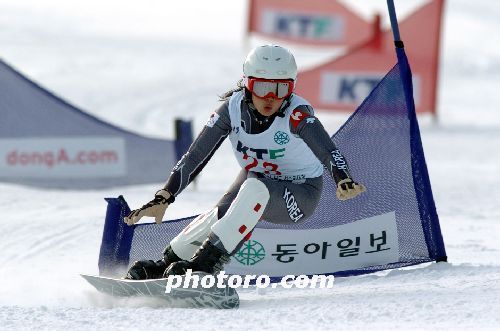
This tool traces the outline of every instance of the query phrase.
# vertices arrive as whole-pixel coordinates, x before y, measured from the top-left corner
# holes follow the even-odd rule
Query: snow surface
[[[439,100],[439,123],[421,116],[421,131],[435,199],[450,262],[403,270],[393,270],[365,276],[337,279],[333,290],[292,289],[241,290],[241,309],[232,311],[168,309],[158,303],[135,299],[111,299],[96,292],[79,277],[79,273],[95,274],[106,205],[103,198],[123,194],[132,206],[143,205],[163,183],[92,191],[49,191],[15,185],[0,184],[0,329],[193,329],[404,329],[500,329],[500,117],[500,41],[498,36],[500,5],[490,0],[452,0],[447,2],[443,37]],[[243,40],[246,2],[230,0],[198,1],[126,1],[0,0],[0,56],[41,84],[93,114],[127,129],[147,135],[168,138],[173,136],[172,120],[179,116],[193,119],[199,131],[217,102],[217,95],[232,87],[240,75],[241,64],[247,50]],[[211,207],[231,182],[238,169],[226,142],[201,175],[196,187],[189,187],[168,211],[169,219],[195,214]],[[348,4],[368,15],[376,7],[385,10],[385,1],[358,0]],[[318,50],[313,57],[308,50],[293,48],[301,65],[324,59],[326,53]],[[335,132],[347,116],[318,113],[330,133]],[[395,1],[401,17],[422,1]]]

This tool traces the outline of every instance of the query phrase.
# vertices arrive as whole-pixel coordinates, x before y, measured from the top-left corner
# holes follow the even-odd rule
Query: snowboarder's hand
[[[166,210],[170,203],[171,203],[176,199],[166,190],[163,189],[155,193],[155,198],[140,208],[132,211],[130,213],[128,216],[124,217],[124,222],[129,225],[132,225],[136,223],[144,216],[154,217],[157,224],[161,223]]]
[[[351,199],[362,193],[366,191],[366,189],[364,185],[354,182],[351,178],[347,178],[342,180],[337,184],[337,188],[336,193],[338,199],[344,201],[350,199]]]

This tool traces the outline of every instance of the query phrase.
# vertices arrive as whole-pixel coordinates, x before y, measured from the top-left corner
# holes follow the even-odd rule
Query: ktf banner
[[[263,36],[300,43],[333,46],[351,46],[356,45],[371,38],[373,29],[371,24],[343,5],[334,0],[286,0],[249,0],[248,34],[255,33]]]
[[[324,71],[321,76],[319,96],[321,102],[327,104],[332,104],[337,105],[341,108],[349,108],[361,104],[366,97],[375,87],[385,75],[387,73],[381,72],[345,71]],[[413,84],[414,100],[416,107],[420,107],[420,92],[422,87],[419,75],[413,75]]]
[[[353,49],[343,56],[309,70],[299,72],[296,92],[308,100],[316,109],[341,110],[352,111],[357,108],[395,63],[393,36],[391,30],[379,31],[371,40]],[[400,31],[411,66],[413,77],[413,88],[416,110],[420,113],[429,112],[436,113],[436,98],[441,22],[443,0],[433,0],[416,11],[400,23]]]

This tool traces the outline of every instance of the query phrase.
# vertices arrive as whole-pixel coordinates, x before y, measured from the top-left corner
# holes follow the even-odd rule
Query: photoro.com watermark
[[[191,269],[188,269],[185,275],[173,275],[168,277],[166,286],[165,293],[170,293],[172,289],[181,288],[211,288],[215,286],[219,288],[248,288],[253,285],[259,288],[274,288],[281,287],[289,289],[294,288],[333,288],[334,280],[334,275],[313,275],[309,276],[305,275],[286,275],[278,282],[272,283],[269,275],[229,275],[222,271],[216,275],[201,273],[193,273]]]

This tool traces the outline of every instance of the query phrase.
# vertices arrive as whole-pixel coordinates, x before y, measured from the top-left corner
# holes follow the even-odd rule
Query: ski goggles
[[[287,80],[275,79],[277,80],[248,77],[245,77],[245,84],[246,88],[250,91],[256,96],[262,98],[275,97],[273,98],[282,99],[287,97],[293,92],[294,86],[294,80]]]

